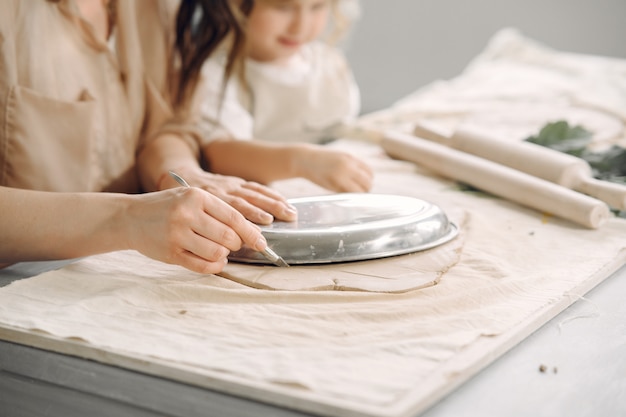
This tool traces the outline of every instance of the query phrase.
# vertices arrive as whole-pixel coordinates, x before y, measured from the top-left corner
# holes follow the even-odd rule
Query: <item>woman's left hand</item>
[[[227,203],[243,214],[249,220],[258,224],[270,224],[274,219],[286,221],[294,221],[297,217],[296,209],[288,203],[282,195],[268,187],[255,182],[247,181],[237,177],[214,174],[194,167],[190,169],[180,168],[175,172],[185,179],[190,186],[204,189]],[[177,182],[167,175],[159,185],[162,189],[180,186]]]

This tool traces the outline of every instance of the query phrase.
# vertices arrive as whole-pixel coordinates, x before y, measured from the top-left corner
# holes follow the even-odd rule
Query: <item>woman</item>
[[[266,244],[258,228],[244,218],[260,223],[270,223],[274,217],[286,220],[295,219],[295,212],[282,198],[265,187],[236,178],[213,176],[199,167],[195,127],[176,108],[184,109],[187,97],[171,85],[193,87],[193,81],[184,70],[188,57],[184,57],[179,83],[171,84],[173,72],[167,70],[174,34],[169,24],[176,10],[176,3],[156,0],[133,2],[108,0],[4,1],[0,22],[0,211],[0,262],[70,258],[123,249],[135,249],[150,257],[205,273],[218,272],[225,266],[227,254],[245,244],[262,251]],[[172,189],[139,195],[129,193],[164,189],[175,185],[167,176],[168,170],[175,170],[197,187]],[[190,47],[192,62],[204,52]],[[198,187],[210,190],[213,194],[202,191]]]

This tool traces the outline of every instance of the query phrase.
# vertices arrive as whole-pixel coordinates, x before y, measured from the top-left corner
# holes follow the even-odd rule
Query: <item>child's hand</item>
[[[370,167],[361,160],[345,152],[325,148],[321,146],[307,147],[306,151],[300,152],[298,157],[297,166],[301,176],[327,189],[337,192],[367,192],[372,188],[373,173]]]

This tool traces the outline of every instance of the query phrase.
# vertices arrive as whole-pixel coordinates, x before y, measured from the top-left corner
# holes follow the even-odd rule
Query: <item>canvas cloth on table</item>
[[[484,129],[492,135],[507,140],[520,140],[536,134],[548,122],[565,120],[574,125],[581,125],[591,132],[597,147],[608,146],[613,143],[626,145],[624,126],[626,119],[626,60],[608,57],[583,55],[559,51],[527,38],[514,28],[506,28],[494,35],[484,51],[472,60],[463,73],[453,79],[436,81],[403,98],[387,109],[361,117],[361,124],[410,130],[415,123],[427,121],[450,131],[461,125],[468,125],[475,129]]]
[[[54,348],[117,364],[121,355],[123,365],[227,391],[235,383],[237,393],[333,415],[401,415],[430,399],[443,386],[427,383],[479,343],[490,342],[495,344],[481,347],[487,355],[500,344],[498,338],[543,310],[566,301],[573,302],[589,282],[596,283],[624,262],[626,222],[615,218],[600,230],[588,230],[499,199],[461,192],[450,182],[416,173],[414,165],[386,159],[374,145],[346,142],[337,145],[368,156],[377,168],[375,191],[421,196],[451,212],[461,206],[467,214],[461,260],[443,275],[437,285],[396,295],[358,291],[280,291],[255,289],[215,275],[199,275],[174,266],[165,265],[129,251],[91,257],[58,270],[16,282],[0,290],[0,334],[46,348],[50,339],[64,342]],[[299,194],[314,187],[300,180],[281,184]],[[473,362],[460,362],[457,369],[447,370],[443,380],[451,380]],[[417,388],[430,388],[424,397],[414,394]]]
[[[461,191],[455,183],[431,175],[410,163],[389,159],[377,145],[344,139],[332,145],[365,158],[376,171],[373,192],[414,196],[439,205],[453,218],[462,219],[457,261],[431,286],[401,293],[324,290],[311,291],[258,289],[217,275],[200,275],[146,258],[134,252],[119,252],[87,258],[62,268],[0,288],[0,338],[69,353],[307,411],[334,416],[407,416],[424,409],[615,271],[626,261],[626,219],[612,218],[598,230],[591,230],[485,194]],[[276,188],[292,198],[325,192],[302,179],[276,183]],[[289,269],[296,277],[298,266]]]

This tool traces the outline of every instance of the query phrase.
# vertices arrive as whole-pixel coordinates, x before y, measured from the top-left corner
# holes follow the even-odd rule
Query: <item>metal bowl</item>
[[[290,265],[333,263],[374,259],[410,253],[435,247],[449,241],[458,235],[458,229],[438,206],[419,199],[405,196],[362,193],[347,193],[292,199],[288,201],[298,210],[298,220],[294,222],[275,222],[270,225],[262,227],[262,233],[267,240],[269,246]],[[229,255],[230,260],[236,262],[263,264],[271,264],[259,253],[246,247]]]

